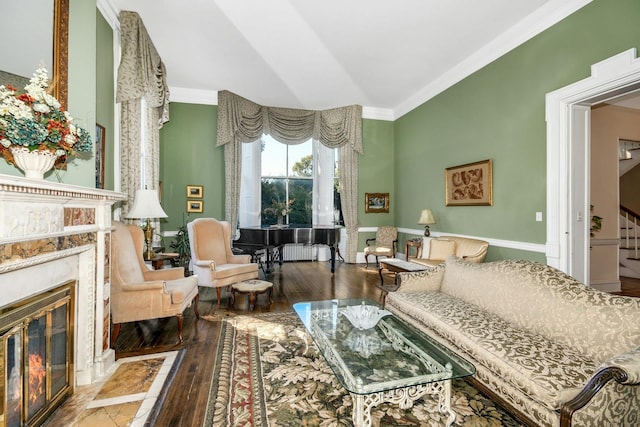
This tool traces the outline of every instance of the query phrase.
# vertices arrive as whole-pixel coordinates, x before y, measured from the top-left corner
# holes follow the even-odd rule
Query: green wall
[[[181,225],[199,217],[224,218],[224,149],[216,146],[217,118],[217,106],[176,103],[170,103],[170,121],[164,125],[160,132],[160,178],[162,182],[162,205],[168,216],[162,226],[163,231],[175,231]],[[186,185],[200,185],[204,186],[203,213],[186,213]]]
[[[640,27],[636,24],[640,13],[640,3],[636,0],[597,0],[395,121],[396,199],[403,209],[396,214],[396,226],[414,228],[418,212],[423,208],[432,208],[438,222],[431,229],[442,232],[541,244],[546,241],[546,222],[535,222],[535,212],[546,212],[546,142],[545,97],[547,93],[589,76],[592,64],[640,44]],[[493,158],[493,206],[463,207],[445,207],[444,168],[476,161]],[[523,252],[524,257],[535,258],[540,255]]]
[[[113,31],[100,12],[96,12],[96,18],[97,22],[96,27],[96,104],[96,122],[105,127],[105,182],[104,189],[114,190],[114,125],[115,121],[114,114],[114,73],[113,44]]]
[[[370,120],[364,119],[362,124],[363,128],[363,139],[364,153],[359,160],[359,171],[358,175],[359,183],[358,209],[359,227],[377,227],[383,225],[395,225],[395,215],[398,210],[398,205],[395,199],[395,181],[394,172],[395,168],[393,122],[377,120]],[[365,206],[364,202],[366,193],[389,193],[390,200],[389,207],[389,213],[365,213]],[[365,247],[365,240],[375,236],[375,232],[359,233],[359,239],[358,248]]]
[[[95,93],[96,75],[95,61],[96,55],[96,1],[70,0],[69,27],[68,98],[68,109],[76,124],[92,132],[95,127],[96,101]],[[46,180],[90,187],[94,187],[95,177],[95,163],[93,154],[84,158],[77,158],[72,160],[65,171],[58,171],[58,177],[53,171],[44,176]],[[0,173],[15,176],[25,176],[20,170],[4,161],[0,161]]]

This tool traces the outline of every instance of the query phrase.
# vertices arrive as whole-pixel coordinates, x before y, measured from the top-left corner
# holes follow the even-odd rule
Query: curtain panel
[[[133,203],[135,191],[142,188],[144,182],[149,189],[157,189],[159,185],[159,130],[169,119],[169,95],[165,67],[149,36],[139,15],[135,12],[120,11],[121,37],[121,59],[118,70],[116,94],[116,102],[121,104],[120,144],[121,148],[121,191],[128,194],[128,203],[123,206],[122,217],[126,215]],[[140,159],[144,152],[144,169],[140,165]],[[153,225],[157,230],[159,225],[157,219]]]
[[[268,134],[278,141],[285,144],[297,144],[313,139],[330,148],[341,148],[341,153],[339,162],[341,195],[341,200],[347,233],[347,252],[344,257],[347,262],[355,263],[357,251],[357,241],[358,155],[363,154],[362,137],[362,106],[356,105],[325,110],[305,110],[262,106],[228,91],[219,91],[218,96],[218,115],[217,146],[224,146],[225,160],[225,219],[231,223],[233,227],[237,227],[240,190],[242,154],[242,143],[257,141],[264,134]],[[343,150],[349,152],[343,156]]]

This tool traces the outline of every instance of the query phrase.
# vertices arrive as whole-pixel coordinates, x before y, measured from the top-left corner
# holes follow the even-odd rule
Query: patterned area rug
[[[239,316],[225,319],[222,326],[221,336],[205,419],[204,426],[352,426],[352,402],[349,393],[342,388],[294,312],[261,314],[253,316]],[[457,416],[454,426],[520,426],[518,422],[477,390],[462,380],[454,380],[452,387],[451,405]],[[415,402],[412,408],[403,411],[393,404],[382,404],[371,410],[376,426],[445,426],[447,417],[438,411],[436,398],[425,396]]]

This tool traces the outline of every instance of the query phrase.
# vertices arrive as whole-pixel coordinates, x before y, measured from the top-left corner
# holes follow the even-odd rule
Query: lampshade
[[[436,222],[435,218],[431,210],[429,209],[423,209],[421,213],[420,220],[419,218],[418,224],[428,225],[431,224],[435,224]]]
[[[160,204],[156,190],[141,189],[136,191],[133,206],[125,217],[130,218],[142,219],[145,218],[166,218],[167,216]]]

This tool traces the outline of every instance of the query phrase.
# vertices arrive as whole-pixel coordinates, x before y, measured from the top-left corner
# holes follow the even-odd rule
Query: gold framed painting
[[[199,200],[187,200],[187,212],[190,213],[202,213],[203,211],[203,201]]]
[[[199,185],[187,185],[186,190],[186,194],[188,198],[202,198],[203,196],[203,186]]]
[[[493,204],[492,191],[492,159],[451,167],[445,169],[445,206],[490,206]]]
[[[105,136],[106,132],[105,127],[101,125],[96,123],[95,151],[95,170],[96,188],[104,189],[105,182],[104,178],[105,160]]]
[[[389,193],[365,193],[365,213],[389,213]]]

